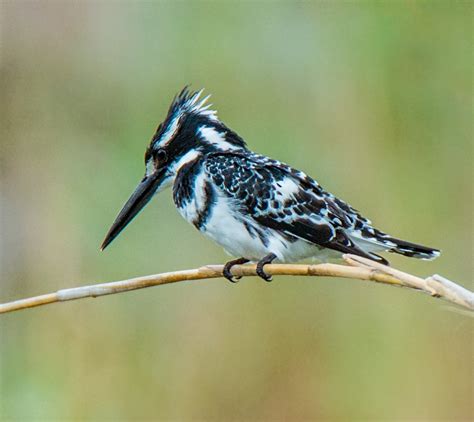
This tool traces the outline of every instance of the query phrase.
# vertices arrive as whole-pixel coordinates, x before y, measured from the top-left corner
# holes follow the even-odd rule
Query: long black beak
[[[143,179],[132,194],[121,210],[108,232],[101,246],[101,250],[105,249],[120,233],[137,214],[145,207],[161,184],[164,178],[164,171],[158,171],[153,174]]]

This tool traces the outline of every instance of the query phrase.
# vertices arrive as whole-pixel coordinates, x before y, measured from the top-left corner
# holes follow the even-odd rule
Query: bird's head
[[[209,109],[210,105],[206,105],[209,96],[201,99],[202,90],[198,92],[191,92],[186,86],[174,99],[164,120],[158,127],[145,153],[145,175],[116,218],[102,244],[101,249],[105,249],[150,200],[154,194],[171,185],[180,169],[187,164],[205,154],[220,151],[246,149],[245,142],[234,132],[228,128],[219,120],[215,111]]]

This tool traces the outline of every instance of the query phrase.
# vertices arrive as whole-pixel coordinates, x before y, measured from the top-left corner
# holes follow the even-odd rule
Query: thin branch
[[[315,276],[338,277],[368,281],[413,289],[438,297],[467,309],[474,311],[474,293],[457,284],[438,275],[434,275],[424,279],[369,260],[355,255],[344,255],[344,261],[350,265],[326,264],[311,265],[291,264],[273,264],[265,266],[265,271],[272,275],[309,276]],[[1,304],[0,305],[0,313],[5,313],[54,303],[91,297],[95,298],[101,296],[166,284],[190,280],[198,280],[222,277],[223,265],[208,265],[195,269],[165,273],[124,280],[60,290],[57,292]],[[236,276],[256,276],[256,265],[233,266],[232,272]]]

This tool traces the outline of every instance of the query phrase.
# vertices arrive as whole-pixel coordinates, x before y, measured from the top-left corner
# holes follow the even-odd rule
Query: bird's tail
[[[367,252],[377,260],[383,259],[373,252],[386,251],[399,254],[410,257],[427,260],[431,260],[436,258],[440,255],[440,251],[436,249],[395,238],[383,232],[372,227],[366,232],[364,237],[361,232],[352,233],[351,239],[362,249]]]
[[[427,260],[431,260],[437,258],[440,254],[440,250],[406,241],[389,236],[383,239],[395,245],[389,248],[387,252],[397,253],[405,256],[410,257]]]

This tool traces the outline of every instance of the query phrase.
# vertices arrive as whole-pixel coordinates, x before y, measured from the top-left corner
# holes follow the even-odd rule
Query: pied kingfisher
[[[432,259],[440,255],[438,250],[394,238],[373,227],[370,221],[349,205],[323,189],[317,182],[304,173],[280,162],[250,151],[243,139],[218,119],[217,114],[206,105],[208,98],[200,99],[202,91],[190,92],[186,86],[174,99],[164,122],[159,125],[145,153],[145,175],[116,218],[102,245],[102,250],[114,239],[148,202],[154,194],[169,186],[173,185],[173,200],[181,215],[203,233],[222,246],[229,254],[240,258],[228,262],[224,268],[224,277],[235,282],[231,272],[232,266],[252,261],[257,262],[257,274],[268,282],[272,279],[264,270],[264,265],[273,261],[292,262],[312,257],[322,261],[349,253],[387,264],[386,260],[373,252],[386,251],[423,259]]]

